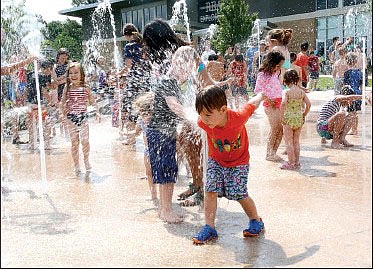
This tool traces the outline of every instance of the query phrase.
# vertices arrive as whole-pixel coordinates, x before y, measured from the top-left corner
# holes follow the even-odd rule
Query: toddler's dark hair
[[[214,61],[218,60],[218,55],[214,54],[210,54],[208,57],[208,61]]]
[[[300,46],[301,50],[303,51],[307,51],[309,47],[309,43],[307,42],[303,42]]]
[[[353,89],[352,89],[350,85],[344,85],[341,90],[341,94],[344,95],[354,95],[355,93]]]
[[[214,86],[210,86],[205,88],[197,94],[195,104],[196,111],[197,111],[199,115],[203,110],[205,108],[208,112],[212,112],[215,109],[219,110],[223,106],[227,106],[227,100],[225,92],[221,87]]]
[[[296,84],[295,85],[299,83],[300,78],[296,70],[292,69],[289,69],[284,73],[283,82],[286,85]]]
[[[235,59],[234,57],[235,61],[242,62],[244,61],[244,58],[242,54],[235,55]]]
[[[295,62],[297,58],[297,54],[294,52],[290,52],[290,61],[291,63]]]

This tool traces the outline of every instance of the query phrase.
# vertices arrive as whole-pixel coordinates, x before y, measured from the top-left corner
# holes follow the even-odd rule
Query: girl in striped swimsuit
[[[81,65],[77,62],[73,62],[68,66],[67,75],[68,73],[67,82],[63,94],[61,102],[63,107],[63,111],[68,120],[67,122],[72,145],[72,155],[76,174],[80,174],[79,157],[79,142],[81,142],[86,172],[88,174],[91,170],[91,166],[89,162],[89,153],[90,149],[89,138],[89,127],[87,119],[87,108],[88,102],[92,105],[96,106],[97,118],[100,119],[98,108],[91,90],[85,82],[85,75]]]

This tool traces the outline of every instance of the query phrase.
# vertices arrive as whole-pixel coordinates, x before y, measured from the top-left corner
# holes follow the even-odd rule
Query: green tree
[[[245,0],[220,0],[220,7],[218,11],[217,30],[215,35],[212,41],[213,46],[220,52],[224,54],[227,47],[239,43],[243,42],[248,39],[251,34],[254,21],[257,19],[257,13],[249,14],[249,7]]]
[[[3,5],[1,8],[1,28],[5,35],[4,41],[3,36],[1,41],[2,45],[2,61],[8,61],[11,56],[15,55],[20,55],[21,51],[25,51],[24,45],[21,38],[27,34],[24,27],[25,23],[22,19],[26,14],[25,9],[24,11],[25,0],[23,0],[17,4],[11,5]]]
[[[77,21],[68,19],[64,22],[58,21],[53,21],[47,24],[45,36],[46,39],[44,43],[45,46],[49,46],[56,50],[58,50],[63,47],[67,49],[70,54],[70,58],[80,61],[82,58],[83,53],[82,50],[83,32],[82,27]]]

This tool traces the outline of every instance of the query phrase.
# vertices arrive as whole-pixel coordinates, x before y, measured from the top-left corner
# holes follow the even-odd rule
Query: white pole
[[[361,105],[362,119],[362,148],[365,148],[366,146],[366,102],[366,92],[365,75],[366,77],[365,70],[366,56],[365,52],[366,48],[366,41],[365,37],[362,37],[363,46],[362,47],[363,66],[362,71],[363,76],[362,85],[362,101]]]
[[[42,186],[42,190],[45,195],[47,192],[46,168],[45,159],[44,139],[43,132],[42,118],[41,99],[39,87],[39,82],[38,71],[37,60],[35,60],[34,63],[34,68],[36,87],[37,96],[38,108],[38,114],[39,134],[39,147],[41,166],[41,177],[42,183],[41,181]]]

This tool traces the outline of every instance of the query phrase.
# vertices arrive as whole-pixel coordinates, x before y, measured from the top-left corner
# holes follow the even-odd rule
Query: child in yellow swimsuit
[[[283,115],[282,121],[284,138],[286,145],[288,161],[281,165],[281,169],[286,169],[291,170],[300,168],[300,142],[299,142],[301,130],[306,116],[310,110],[311,104],[306,94],[298,84],[300,80],[298,73],[292,69],[288,69],[284,75],[284,84],[290,88],[283,92],[282,102],[280,107],[281,115]]]

